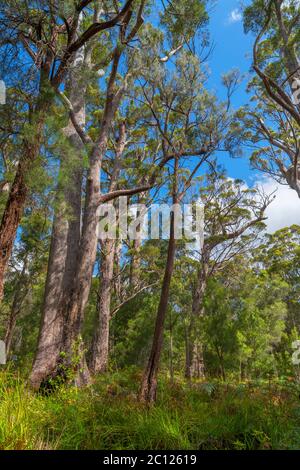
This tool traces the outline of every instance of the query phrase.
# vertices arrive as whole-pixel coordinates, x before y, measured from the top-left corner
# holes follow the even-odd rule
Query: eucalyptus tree
[[[287,307],[285,301],[286,282],[276,275],[268,273],[262,269],[256,269],[251,262],[251,258],[247,255],[238,257],[238,267],[234,260],[226,266],[225,270],[218,273],[209,279],[204,300],[206,314],[202,321],[202,327],[205,346],[204,355],[207,375],[218,373],[226,381],[227,372],[234,373],[241,381],[254,377],[269,377],[277,371],[277,354],[285,335]]]
[[[156,397],[157,380],[159,364],[163,343],[164,326],[168,305],[171,280],[173,273],[176,250],[176,235],[179,223],[176,208],[180,206],[203,167],[206,163],[210,164],[215,151],[225,149],[231,117],[226,108],[203,88],[207,77],[205,71],[201,67],[199,59],[194,55],[183,50],[179,54],[175,63],[175,70],[165,74],[158,68],[149,71],[141,84],[142,88],[142,94],[141,99],[151,111],[151,123],[161,141],[161,151],[169,161],[170,181],[169,193],[173,204],[170,219],[170,230],[166,265],[157,313],[152,346],[147,365],[145,369],[140,391],[140,400],[149,402],[154,401]]]
[[[201,339],[201,321],[205,314],[203,303],[207,282],[214,274],[225,269],[228,263],[238,258],[241,254],[245,254],[256,241],[260,231],[264,228],[265,210],[273,199],[273,195],[260,194],[258,190],[247,188],[241,180],[231,180],[217,171],[207,175],[206,185],[200,189],[200,197],[204,207],[204,242],[201,251],[196,255],[198,259],[195,276],[192,283],[193,298],[190,319],[187,330],[186,353],[186,367],[185,374],[187,378],[196,377],[204,377],[203,345]]]
[[[160,10],[160,27],[155,27],[150,23],[146,23],[139,33],[139,45],[134,52],[128,56],[128,69],[134,71],[132,85],[126,90],[122,107],[127,107],[127,117],[121,125],[116,154],[109,177],[109,190],[120,187],[120,182],[125,177],[127,186],[139,184],[143,191],[137,191],[138,202],[151,200],[154,196],[148,192],[153,186],[158,184],[164,165],[173,159],[174,153],[172,149],[161,150],[161,136],[157,140],[157,132],[153,132],[153,115],[144,95],[142,81],[153,73],[157,82],[156,72],[164,74],[168,69],[170,60],[184,48],[184,44],[188,42],[195,27],[199,26],[206,18],[203,7],[204,3],[196,1],[189,4],[185,1],[180,5],[170,2]],[[91,355],[91,368],[93,372],[100,372],[106,369],[108,360],[110,311],[114,255],[116,247],[116,242],[112,240],[106,240],[101,246],[101,276],[100,280],[98,324],[96,328]],[[127,300],[131,299],[148,286],[136,280],[141,277],[139,273],[139,253],[141,245],[141,237],[137,236],[133,243],[131,274],[131,286],[127,295],[123,296],[119,305],[123,305]],[[136,166],[135,181],[131,182],[132,176],[127,168],[129,160]],[[185,15],[184,21],[178,19],[181,14]],[[127,143],[124,135],[125,129],[128,135]],[[164,36],[164,31],[168,33],[167,40]],[[114,315],[119,307],[114,307]],[[165,52],[166,46],[170,52]]]
[[[285,291],[285,300],[287,307],[286,330],[289,334],[294,328],[298,333],[300,326],[298,312],[300,270],[299,266],[300,246],[300,229],[298,225],[294,225],[279,230],[272,234],[266,234],[262,242],[253,253],[253,264],[258,269],[262,268],[271,275],[280,277],[286,283],[287,287]]]
[[[22,319],[30,315],[33,298],[35,297],[36,293],[43,284],[47,262],[47,255],[49,247],[49,241],[48,237],[51,224],[51,215],[49,205],[51,198],[45,189],[48,178],[46,177],[43,184],[39,179],[39,184],[40,188],[35,188],[35,195],[29,197],[30,207],[26,208],[21,224],[21,231],[17,245],[10,260],[5,288],[5,296],[0,308],[0,322],[3,333],[2,339],[4,340],[6,347],[6,353],[8,357],[14,349],[16,337],[16,330],[20,331],[20,323]]]
[[[299,138],[300,116],[300,61],[299,57],[300,5],[298,0],[255,0],[244,10],[244,27],[246,32],[252,31],[256,36],[253,49],[253,69],[257,76],[250,82],[249,87],[253,94],[253,103],[240,112],[245,127],[244,138],[254,148],[251,159],[254,167],[270,176],[281,183],[289,185],[300,197],[299,168],[300,142]]]
[[[117,241],[113,238],[100,239],[100,246],[101,250],[100,257],[100,267],[99,288],[98,292],[99,302],[97,308],[98,320],[95,329],[91,353],[90,370],[94,373],[104,372],[107,368],[109,351],[109,336],[110,330],[109,328],[111,316],[111,305],[113,285],[114,269],[116,246]],[[109,192],[114,191],[118,186],[121,170],[124,163],[123,155],[127,144],[126,124],[123,120],[119,127],[119,133],[115,147],[115,154],[111,172],[109,176],[108,187]]]
[[[170,156],[162,156],[155,168],[150,174],[146,182],[139,186],[122,188],[104,193],[102,189],[101,181],[104,160],[107,149],[110,130],[126,92],[134,83],[135,78],[140,72],[140,68],[134,68],[134,59],[141,48],[137,47],[130,47],[134,40],[139,37],[139,32],[144,22],[143,15],[148,2],[142,1],[129,6],[121,15],[118,20],[122,20],[118,34],[110,38],[109,60],[110,68],[102,103],[103,107],[99,116],[99,123],[96,129],[84,129],[77,120],[72,103],[63,91],[59,90],[59,96],[65,104],[73,125],[88,153],[88,164],[81,234],[77,258],[69,294],[65,295],[59,309],[58,317],[63,321],[63,332],[60,346],[53,355],[53,360],[48,357],[48,361],[52,363],[52,373],[64,370],[66,364],[70,366],[74,352],[74,348],[79,342],[81,349],[80,333],[86,304],[88,299],[96,254],[97,242],[97,211],[99,206],[123,195],[131,196],[151,188],[165,163],[170,160]],[[45,373],[41,368],[41,372],[32,375],[32,384],[37,388]],[[83,370],[87,372],[87,367],[77,367],[77,371]],[[169,55],[162,57],[161,63],[167,60]],[[89,377],[87,373],[81,377],[84,381]],[[43,350],[43,344],[39,344],[40,349]],[[169,54],[174,54],[173,49]]]
[[[31,382],[34,387],[38,387],[42,380],[49,375],[49,369],[53,374],[60,360],[60,354],[63,350],[69,359],[74,345],[74,340],[78,338],[82,323],[85,305],[87,301],[89,292],[96,252],[97,239],[96,235],[97,215],[97,209],[100,204],[114,198],[120,194],[112,192],[101,197],[100,188],[100,178],[102,161],[105,154],[111,125],[127,84],[127,75],[122,83],[118,85],[118,69],[121,58],[127,46],[134,38],[143,23],[142,15],[145,4],[144,0],[138,4],[135,16],[130,2],[118,17],[118,21],[122,23],[116,38],[110,37],[109,59],[105,62],[111,65],[105,93],[104,108],[100,121],[98,134],[94,142],[84,129],[82,118],[82,110],[74,107],[72,101],[60,89],[58,93],[61,99],[65,104],[73,127],[84,145],[88,149],[89,161],[86,181],[85,198],[80,241],[78,239],[78,254],[73,265],[72,279],[69,275],[68,292],[64,289],[63,295],[57,309],[53,309],[56,327],[50,339],[48,334],[41,335],[38,347],[37,359],[31,375]],[[48,319],[46,310],[44,318],[45,331],[53,318],[52,313]],[[94,16],[91,25],[86,31],[100,24]],[[51,356],[47,345],[48,340],[50,342]],[[77,43],[85,32],[78,35]],[[62,271],[62,278],[66,278],[65,273]],[[88,34],[88,39],[94,37]],[[64,267],[62,262],[61,266],[63,271]],[[81,48],[85,42],[80,44]],[[39,361],[39,350],[41,353]]]
[[[26,180],[33,162],[37,159],[43,139],[43,132],[46,119],[51,105],[57,92],[64,82],[68,68],[78,50],[94,37],[104,31],[108,31],[124,20],[130,13],[134,0],[128,0],[120,10],[115,3],[111,2],[111,10],[107,10],[108,5],[105,1],[107,14],[104,21],[92,20],[77,38],[77,29],[81,13],[90,8],[93,0],[75,2],[71,1],[63,2],[54,2],[45,0],[40,2],[22,2],[14,0],[8,0],[1,3],[1,20],[0,24],[1,46],[1,51],[4,56],[11,50],[24,65],[25,59],[28,64],[24,69],[27,77],[31,77],[31,88],[28,101],[26,124],[20,137],[21,144],[20,155],[13,182],[8,195],[0,227],[0,300],[3,295],[4,276],[28,193],[28,184]]]
[[[57,130],[58,136],[54,151],[59,153],[59,166],[55,190],[54,213],[47,273],[42,310],[42,317],[38,345],[33,365],[31,377],[40,374],[47,375],[56,363],[56,359],[62,339],[63,319],[59,311],[61,304],[69,294],[78,253],[81,230],[82,198],[82,191],[84,168],[84,146],[69,116],[66,127]],[[66,81],[66,91],[69,96],[68,100],[74,111],[74,118],[79,125],[84,127],[86,123],[86,111],[87,75],[92,81],[91,64],[92,43],[77,51],[71,64]],[[78,35],[80,28],[81,20],[78,25]]]

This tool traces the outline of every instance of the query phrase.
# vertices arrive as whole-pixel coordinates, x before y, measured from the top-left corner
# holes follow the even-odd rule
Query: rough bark
[[[190,372],[189,378],[204,379],[205,377],[205,368],[203,352],[203,346],[199,339],[197,339],[192,343],[193,345],[192,353],[191,357]]]
[[[62,183],[57,189],[58,194],[52,231],[49,257],[40,331],[37,349],[31,373],[30,380],[32,386],[37,389],[43,381],[54,372],[58,361],[62,346],[64,322],[61,306],[68,297],[77,260],[80,238],[81,212],[82,166],[80,155],[83,145],[70,120],[64,132],[76,157],[75,163],[69,161],[68,152],[62,157],[61,165]],[[75,57],[76,65],[71,73],[69,82],[70,100],[74,110],[74,114],[79,125],[84,126],[85,122],[85,104],[86,82],[79,78],[83,61],[82,50]]]
[[[53,372],[56,366],[61,347],[63,326],[63,318],[59,313],[58,308],[62,300],[63,294],[63,281],[65,265],[66,245],[67,235],[68,229],[66,220],[63,213],[57,211],[55,215],[52,232],[47,274],[40,330],[37,349],[30,377],[30,382],[33,388],[38,389],[42,381]]]
[[[12,251],[17,232],[23,212],[28,192],[28,185],[26,179],[31,167],[32,162],[36,160],[39,152],[42,136],[44,120],[44,114],[42,110],[39,114],[39,118],[36,124],[36,131],[31,141],[24,139],[23,146],[23,153],[18,165],[15,177],[5,207],[0,227],[0,303],[3,297],[4,285],[4,280],[5,274]]]
[[[174,381],[174,373],[173,354],[173,330],[172,317],[170,316],[169,332],[170,336],[169,341],[169,365],[170,377],[170,381],[173,385]]]

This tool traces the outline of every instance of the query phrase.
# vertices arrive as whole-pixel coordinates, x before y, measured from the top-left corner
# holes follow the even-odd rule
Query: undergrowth
[[[179,379],[173,384],[162,378],[159,384],[157,404],[148,408],[137,401],[137,392],[140,380],[140,371],[132,370],[105,375],[98,377],[94,384],[83,389],[68,387],[61,387],[49,396],[33,393],[16,372],[0,371],[0,449],[104,449],[108,450],[127,449],[184,449],[198,449],[202,450],[215,449],[245,450],[260,449],[300,449],[300,404],[298,386],[289,382],[227,384],[215,382],[187,384]]]

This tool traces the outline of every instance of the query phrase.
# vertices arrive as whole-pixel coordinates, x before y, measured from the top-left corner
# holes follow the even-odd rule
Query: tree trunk
[[[170,314],[170,322],[169,329],[170,333],[169,350],[169,361],[170,377],[170,381],[172,385],[174,382],[174,373],[173,354],[173,330],[172,317]]]
[[[200,320],[204,313],[202,304],[206,286],[206,277],[207,275],[205,262],[198,271],[197,285],[193,297],[191,320],[187,330],[185,376],[189,380],[192,378],[203,379],[205,376],[205,372],[203,353],[203,347],[200,341],[199,324]]]
[[[140,268],[141,260],[140,251],[142,244],[142,233],[143,227],[139,224],[136,231],[136,237],[133,242],[133,252],[131,260],[130,273],[130,284],[133,291],[138,289],[140,282]],[[138,204],[142,203],[145,199],[147,193],[144,192],[138,195]],[[143,218],[144,214],[140,213],[136,216]]]
[[[13,301],[10,315],[7,326],[4,340],[6,349],[6,356],[8,357],[11,349],[16,323],[18,317],[24,300],[27,295],[27,288],[28,286],[26,280],[26,273],[28,261],[26,256],[20,277],[15,288],[15,293]]]
[[[99,299],[100,297],[97,323],[93,340],[90,367],[92,373],[99,373],[103,372],[107,369],[109,353],[109,343],[111,304],[111,297],[113,286],[114,262],[117,242],[113,239],[101,240],[101,272],[99,286]],[[124,122],[121,122],[114,164],[109,187],[109,192],[113,191],[116,189],[121,168],[121,160],[126,144],[126,127]]]
[[[160,358],[162,349],[165,318],[166,316],[168,304],[170,287],[174,265],[176,246],[174,223],[174,213],[171,214],[170,229],[170,237],[168,247],[168,252],[166,266],[161,293],[160,300],[158,308],[152,347],[147,366],[144,372],[140,390],[139,399],[144,402],[150,403],[156,401],[157,381],[157,377]]]
[[[62,308],[63,303],[67,301],[70,291],[72,279],[74,272],[78,254],[80,235],[81,205],[81,179],[78,174],[82,171],[80,170],[73,175],[73,181],[74,185],[72,191],[65,191],[66,203],[62,203],[57,207],[53,225],[48,266],[40,331],[37,349],[30,379],[31,383],[34,388],[38,388],[42,380],[54,372],[62,347],[64,323],[65,320],[63,315]],[[70,209],[72,214],[67,215]],[[75,193],[77,188],[77,196]]]
[[[226,380],[226,376],[224,364],[224,359],[222,351],[220,350],[218,346],[216,346],[216,350],[219,361],[220,370],[220,374],[224,383]]]
[[[81,152],[83,145],[70,120],[63,132],[71,144],[72,152],[72,161],[69,161],[69,153],[67,149],[62,159],[60,172],[63,182],[58,188],[55,213],[52,232],[47,274],[40,331],[36,354],[31,373],[30,381],[33,388],[38,389],[42,381],[55,372],[61,351],[63,338],[64,320],[62,309],[63,302],[67,302],[77,261],[79,247],[81,226],[82,170]],[[80,69],[84,60],[80,50],[75,58],[77,66],[71,74],[69,84],[70,98],[74,111],[75,117],[79,125],[85,126],[85,102],[86,84],[80,77]]]
[[[100,373],[106,371],[107,369],[109,353],[109,343],[111,295],[113,275],[115,244],[115,240],[104,240],[101,244],[102,249],[101,272],[99,287],[99,307],[97,328],[94,336],[92,349],[91,366],[90,368],[92,373]]]
[[[32,135],[26,135],[23,139],[22,151],[15,176],[9,194],[1,221],[0,230],[0,304],[2,300],[4,289],[4,280],[5,274],[12,251],[17,232],[23,212],[28,192],[28,184],[27,179],[29,176],[33,164],[38,157],[43,136],[43,131],[46,118],[50,106],[52,102],[52,97],[48,89],[48,79],[51,67],[53,57],[53,53],[49,48],[45,61],[40,71],[39,94],[34,110],[29,120],[30,128]]]
[[[12,251],[17,232],[23,212],[28,192],[28,187],[26,179],[30,170],[33,161],[35,161],[38,155],[41,143],[44,120],[44,114],[41,110],[36,125],[35,135],[31,142],[24,138],[23,147],[23,153],[20,159],[12,186],[7,200],[0,227],[0,302],[2,301],[4,289],[4,280],[5,274]]]
[[[189,326],[185,326],[185,376],[189,381],[191,378],[191,366],[192,358],[191,360],[192,350],[191,338],[190,329],[190,324]]]
[[[65,301],[61,309],[66,320],[64,329],[63,350],[67,356],[67,362],[70,362],[72,354],[72,347],[79,338],[82,324],[85,307],[87,303],[89,295],[93,270],[96,258],[97,240],[97,211],[99,202],[100,190],[100,163],[106,150],[108,135],[108,130],[106,127],[102,132],[102,138],[99,146],[94,150],[87,180],[86,195],[81,237],[78,257],[75,269],[73,275],[72,284],[69,301]]]
[[[54,371],[59,355],[61,347],[64,321],[59,312],[59,307],[63,298],[63,282],[65,266],[66,248],[66,244],[68,228],[64,213],[57,211],[53,225],[45,290],[40,330],[37,349],[30,377],[30,382],[33,388],[38,389],[42,381],[46,379]]]
[[[192,355],[192,359],[190,371],[190,377],[196,378],[199,379],[204,379],[205,377],[204,357],[203,356],[203,346],[200,341],[196,339],[194,342],[193,346]]]

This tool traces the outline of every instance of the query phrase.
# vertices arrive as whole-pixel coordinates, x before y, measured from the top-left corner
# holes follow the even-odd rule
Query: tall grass
[[[23,380],[16,373],[0,372],[0,449],[190,449],[300,449],[300,406],[297,389],[276,384],[241,385],[217,384],[195,384],[191,386],[178,382],[172,386],[165,380],[160,381],[157,405],[148,408],[138,403],[136,397],[140,376],[139,371],[130,371],[100,376],[93,385],[80,390],[73,388],[61,388],[50,396],[41,396],[30,391]]]

